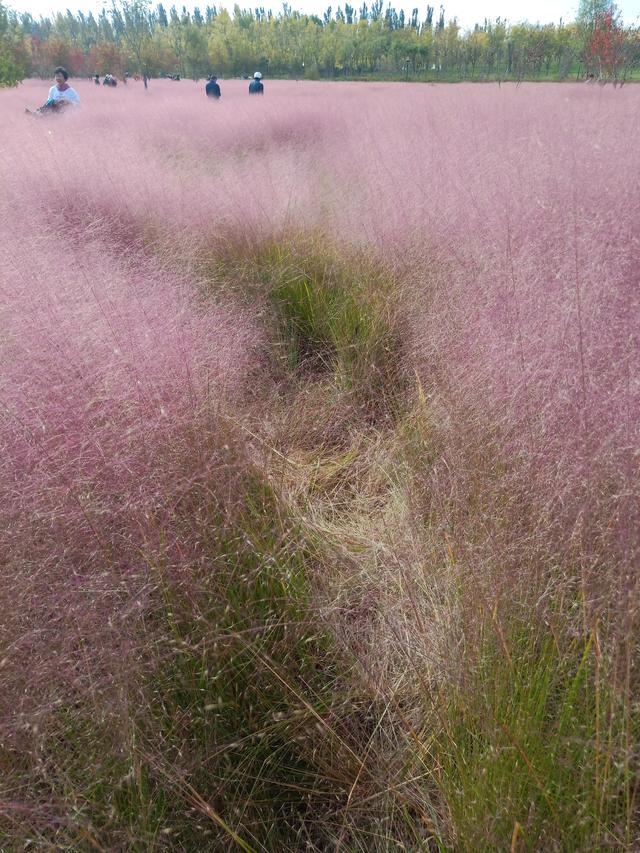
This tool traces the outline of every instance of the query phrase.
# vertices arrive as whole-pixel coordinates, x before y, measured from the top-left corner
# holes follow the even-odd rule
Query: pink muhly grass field
[[[362,84],[265,81],[265,98],[249,98],[246,81],[221,81],[222,101],[207,101],[203,82],[152,81],[148,93],[134,81],[113,91],[75,80],[83,106],[70,115],[38,120],[22,115],[22,107],[43,101],[47,85],[33,80],[0,95],[6,142],[0,170],[5,202],[2,218],[3,268],[9,275],[4,324],[10,333],[3,371],[3,396],[13,424],[27,418],[15,459],[35,473],[52,458],[90,470],[90,458],[115,482],[137,468],[112,458],[118,438],[105,426],[111,406],[119,408],[123,424],[151,423],[160,436],[192,406],[197,409],[208,358],[214,357],[213,372],[234,387],[246,361],[248,330],[222,316],[201,315],[162,267],[198,268],[199,255],[220,245],[250,246],[312,232],[331,243],[369,247],[403,280],[402,303],[410,331],[405,350],[434,399],[446,437],[445,461],[459,509],[478,487],[486,497],[489,525],[504,512],[498,552],[515,553],[510,572],[529,558],[564,561],[568,552],[605,574],[636,561],[639,397],[638,292],[640,200],[638,160],[629,141],[638,138],[640,89],[578,85],[476,85]],[[226,330],[212,357],[201,325],[220,324]],[[505,475],[485,483],[488,448]],[[92,443],[96,421],[106,446]],[[516,543],[536,541],[529,555]],[[72,417],[73,431],[54,426]],[[173,312],[173,292],[183,294]],[[151,250],[155,260],[135,258]]]
[[[67,219],[73,200],[65,181],[77,153],[52,146],[50,163],[33,171],[29,166],[51,129],[34,121],[27,131],[34,134],[19,160],[3,161],[3,195],[0,201],[0,447],[4,461],[0,474],[0,551],[4,557],[1,587],[5,687],[15,678],[13,711],[37,707],[40,697],[74,690],[79,682],[98,679],[132,658],[125,650],[135,642],[134,625],[148,613],[151,591],[157,587],[153,564],[175,560],[175,572],[181,572],[177,553],[189,551],[189,544],[166,541],[172,522],[171,507],[194,479],[209,478],[226,437],[217,434],[217,416],[241,400],[260,334],[254,323],[226,300],[199,298],[199,282],[167,269],[160,259],[143,254],[136,236],[110,239],[110,220]],[[107,201],[116,216],[127,200],[124,187]],[[26,676],[29,688],[19,688]]]
[[[443,460],[450,471],[459,523],[458,557],[467,556],[474,577],[493,602],[504,584],[509,592],[505,605],[522,592],[526,577],[537,576],[536,596],[552,576],[571,580],[579,572],[584,609],[611,605],[628,630],[630,613],[637,615],[637,567],[640,556],[638,479],[640,454],[640,168],[625,140],[638,135],[637,88],[618,101],[610,90],[560,86],[515,88],[494,96],[493,122],[482,109],[486,90],[470,101],[464,127],[470,137],[451,139],[442,163],[451,183],[449,193],[437,193],[427,215],[435,233],[427,239],[448,272],[416,305],[413,321],[413,351],[422,380],[438,394],[446,415],[450,447]]]
[[[637,613],[640,432],[640,167],[634,142],[640,135],[640,87],[529,84],[448,86],[266,81],[264,99],[249,99],[246,81],[221,81],[222,101],[213,104],[204,96],[204,83],[152,81],[148,92],[133,81],[112,91],[74,80],[83,105],[71,114],[37,120],[21,112],[44,101],[49,84],[32,80],[0,95],[3,155],[0,161],[0,446],[5,462],[0,473],[0,549],[5,567],[0,594],[9,657],[37,663],[52,680],[63,654],[81,669],[81,638],[91,637],[94,656],[135,642],[119,627],[143,613],[153,585],[139,552],[154,537],[157,508],[170,506],[186,482],[204,472],[215,481],[218,450],[224,441],[213,417],[218,408],[240,410],[250,375],[254,383],[264,317],[234,304],[211,280],[208,254],[220,249],[249,253],[269,241],[289,242],[304,234],[333,247],[366,249],[397,278],[406,371],[424,390],[437,453],[418,462],[412,486],[426,504],[453,564],[465,573],[460,588],[473,606],[549,601],[561,611],[606,614],[631,638]],[[172,553],[180,563],[178,533]],[[12,673],[19,686],[25,669]]]

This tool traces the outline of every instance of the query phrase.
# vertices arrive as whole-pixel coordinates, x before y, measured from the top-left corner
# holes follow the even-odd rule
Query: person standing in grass
[[[35,112],[41,114],[47,112],[56,112],[71,105],[77,106],[81,103],[78,94],[67,82],[69,75],[66,69],[62,67],[57,67],[54,73],[55,85],[50,88],[47,101]],[[32,111],[26,108],[26,112],[31,113]]]
[[[210,75],[206,84],[205,89],[207,97],[215,99],[219,99],[221,96],[221,90],[219,85],[217,82],[217,77],[214,75]]]
[[[262,76],[261,72],[258,71],[253,74],[253,79],[249,85],[249,94],[264,94],[264,87],[261,81]]]

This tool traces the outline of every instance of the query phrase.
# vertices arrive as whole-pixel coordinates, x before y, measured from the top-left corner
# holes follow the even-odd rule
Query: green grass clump
[[[335,707],[335,686],[345,672],[328,640],[311,617],[304,574],[306,554],[292,539],[269,486],[256,481],[232,527],[218,525],[210,530],[205,547],[209,557],[199,573],[198,619],[194,622],[192,610],[175,601],[171,604],[172,628],[161,651],[166,663],[154,678],[153,731],[162,730],[162,760],[166,764],[168,756],[187,749],[191,755],[188,799],[194,800],[194,790],[216,813],[211,830],[219,838],[235,833],[257,848],[278,849],[278,844],[292,843],[307,815],[336,802],[343,785],[353,772],[354,756],[338,731],[342,709]]]
[[[373,416],[388,408],[396,409],[399,397],[406,385],[401,366],[401,336],[397,321],[398,283],[393,274],[364,254],[340,252],[320,240],[309,237],[295,242],[267,242],[247,252],[246,246],[233,252],[228,247],[206,263],[217,286],[223,281],[251,304],[264,304],[265,324],[273,345],[273,358],[277,367],[299,378],[311,381],[315,377],[332,377],[337,391],[351,396]]]
[[[370,699],[354,686],[348,659],[336,646],[313,612],[305,573],[315,558],[274,490],[247,462],[221,487],[208,482],[194,483],[174,508],[171,530],[192,562],[172,563],[169,552],[146,552],[155,586],[155,607],[146,616],[146,631],[131,649],[131,667],[124,665],[120,680],[51,709],[23,742],[25,763],[21,780],[14,762],[11,786],[22,806],[0,825],[0,839],[22,844],[32,837],[45,849],[210,850],[226,849],[263,850],[333,849],[338,840],[357,849],[395,849],[376,843],[376,815],[388,813],[383,787],[359,753],[376,729]],[[358,802],[373,795],[373,804],[363,810]],[[392,839],[398,830],[387,829],[384,836]]]
[[[614,679],[609,662],[603,659],[596,634],[570,641],[562,649],[553,635],[537,636],[531,626],[524,626],[510,637],[494,626],[493,639],[486,639],[477,670],[464,688],[450,698],[444,719],[446,723],[436,751],[441,763],[440,786],[450,813],[455,850],[565,850],[630,849],[633,845],[632,829],[634,784],[628,761],[628,744],[634,725],[628,717],[628,697],[613,688]]]
[[[348,387],[356,383],[365,367],[380,369],[384,363],[385,343],[390,344],[390,330],[372,303],[366,299],[380,282],[372,282],[365,270],[352,270],[332,257],[319,254],[300,257],[285,248],[275,246],[268,249],[260,260],[264,276],[269,284],[269,300],[276,313],[289,367],[336,371]]]

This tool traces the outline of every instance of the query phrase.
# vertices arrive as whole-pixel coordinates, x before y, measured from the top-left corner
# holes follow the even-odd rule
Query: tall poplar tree
[[[136,66],[135,70],[143,76],[145,90],[148,84],[145,54],[151,40],[150,9],[149,0],[112,0],[112,17],[114,29],[118,37],[125,43],[133,58]]]
[[[20,82],[24,77],[26,73],[24,50],[24,42],[17,28],[12,25],[6,8],[0,2],[0,87],[13,86]]]
[[[598,17],[611,10],[615,15],[615,5],[609,0],[580,0],[577,18],[577,22],[584,26],[592,26]]]

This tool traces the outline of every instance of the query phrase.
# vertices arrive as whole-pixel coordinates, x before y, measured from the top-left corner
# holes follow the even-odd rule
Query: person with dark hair
[[[68,83],[69,74],[65,68],[61,67],[57,67],[54,72],[54,77],[56,84],[50,88],[47,103],[52,102],[60,105],[64,102],[66,104],[71,103],[78,106],[80,102],[77,92]]]
[[[264,87],[261,81],[262,76],[261,72],[258,71],[253,74],[253,79],[249,85],[249,94],[264,94]]]
[[[212,74],[208,79],[205,88],[206,95],[211,98],[218,99],[221,97],[221,90],[219,85],[217,82],[217,77]]]
[[[50,88],[47,100],[35,113],[42,114],[48,112],[57,112],[72,105],[77,107],[80,102],[78,94],[68,83],[69,74],[65,68],[61,67],[57,67],[54,72],[55,85]],[[26,108],[26,113],[32,113],[32,111]]]

